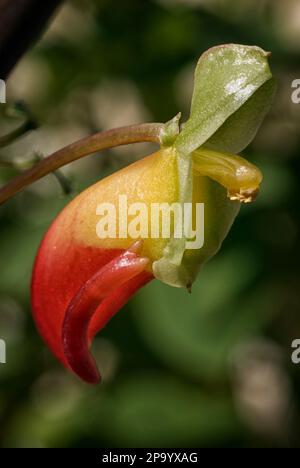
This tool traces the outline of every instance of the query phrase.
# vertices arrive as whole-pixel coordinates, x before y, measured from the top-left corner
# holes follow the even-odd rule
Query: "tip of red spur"
[[[128,300],[137,290],[153,278],[152,274],[145,271],[149,263],[149,258],[139,256],[143,246],[143,241],[138,240],[122,253],[100,269],[84,284],[70,302],[66,312],[62,328],[62,340],[65,357],[70,368],[84,381],[91,384],[98,384],[101,380],[101,376],[94,359],[89,350],[90,340],[89,327],[93,319],[93,335],[102,329],[109,320]],[[95,325],[95,314],[96,316],[96,328]]]

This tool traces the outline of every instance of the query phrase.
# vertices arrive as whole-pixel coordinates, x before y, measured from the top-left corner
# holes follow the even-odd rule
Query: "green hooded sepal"
[[[275,88],[268,62],[269,53],[257,47],[232,44],[211,48],[201,56],[196,68],[193,96],[190,117],[178,134],[179,115],[167,125],[163,143],[171,146],[176,152],[178,172],[178,201],[183,205],[187,203],[204,203],[204,246],[196,250],[187,249],[187,238],[171,238],[164,250],[162,258],[153,263],[153,272],[156,278],[172,286],[190,288],[202,265],[218,251],[240,209],[240,201],[252,201],[252,195],[258,187],[254,184],[249,195],[242,182],[239,192],[232,194],[230,184],[235,176],[237,157],[224,153],[241,151],[251,141],[271,104]],[[211,156],[206,148],[203,153],[210,159],[208,164],[203,163],[202,168],[196,167],[203,155],[192,165],[195,152],[203,147],[210,148]],[[245,159],[241,164],[241,169],[247,168],[254,178],[259,180],[259,170],[255,171]],[[229,168],[231,178],[227,177],[224,171]],[[225,157],[222,163],[222,151]],[[220,153],[213,154],[214,150]]]

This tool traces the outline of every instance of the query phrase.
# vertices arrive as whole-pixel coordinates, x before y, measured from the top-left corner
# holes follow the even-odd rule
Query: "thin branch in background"
[[[0,137],[0,149],[12,143],[19,138],[23,136],[30,131],[37,129],[37,123],[33,115],[30,110],[27,106],[23,101],[19,101],[11,105],[6,107],[5,114],[6,116],[13,117],[24,118],[25,120],[15,129],[9,133]]]
[[[60,186],[64,195],[70,195],[73,191],[72,183],[71,182],[67,176],[60,170],[56,170],[51,173],[56,179]],[[35,153],[34,155],[35,161],[36,162],[32,163],[31,167],[34,167],[37,163],[42,161],[45,157],[40,153]]]
[[[19,172],[30,169],[33,167],[43,159],[43,155],[39,153],[35,153],[30,157],[19,159],[8,159],[0,154],[0,169],[5,168],[12,169]],[[62,190],[64,195],[70,195],[73,190],[72,184],[68,177],[60,170],[55,170],[52,174],[56,179],[60,186]]]
[[[60,185],[64,195],[70,195],[73,191],[73,187],[71,182],[68,177],[65,176],[62,171],[61,171],[58,170],[53,172],[54,177],[55,177]]]

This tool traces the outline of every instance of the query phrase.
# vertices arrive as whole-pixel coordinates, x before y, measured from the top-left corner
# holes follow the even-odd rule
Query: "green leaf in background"
[[[115,413],[111,415],[111,425],[110,430],[121,446],[132,447],[143,447],[147,445],[153,447],[168,447],[173,443],[173,447],[192,446],[204,446],[211,443],[211,439],[228,440],[241,429],[237,420],[233,405],[228,395],[215,395],[211,392],[206,392],[198,385],[188,384],[165,373],[153,372],[137,375],[121,383],[114,395],[112,400]]]
[[[198,281],[194,283],[191,296],[184,290],[169,288],[158,282],[154,282],[141,291],[133,300],[139,310],[136,319],[141,332],[151,349],[169,366],[184,374],[197,379],[218,380],[228,374],[228,362],[230,355],[236,346],[250,337],[254,333],[258,334],[270,317],[270,299],[268,290],[251,289],[251,285],[259,273],[258,260],[246,251],[240,249],[219,256],[206,265],[201,273]]]
[[[49,373],[42,376],[35,387],[31,391],[30,396],[25,405],[21,407],[6,436],[6,445],[10,447],[59,447],[68,446],[81,435],[93,441],[97,437],[108,446],[136,447],[203,446],[211,443],[215,439],[226,442],[238,434],[241,428],[229,395],[204,391],[199,385],[182,381],[167,373],[154,371],[131,375],[121,379],[118,385],[107,390],[103,387],[92,389],[83,387],[67,375]],[[51,391],[45,386],[52,383]]]
[[[258,47],[231,44],[211,48],[201,56],[196,68],[194,86],[190,117],[177,139],[175,145],[182,154],[190,153],[202,145],[235,113],[240,110],[239,114],[233,118],[215,139],[210,142],[210,146],[216,149],[228,150],[234,148],[241,149],[246,146],[254,135],[262,119],[269,107],[273,93],[273,85],[264,87],[265,83],[273,79],[267,59],[270,54]],[[258,97],[252,100],[245,110],[240,109],[262,88]],[[232,143],[235,138],[238,144],[231,147],[228,142]],[[222,148],[218,145],[222,143]]]

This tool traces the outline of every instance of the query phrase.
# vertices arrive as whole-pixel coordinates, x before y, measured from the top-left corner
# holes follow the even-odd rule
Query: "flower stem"
[[[69,145],[59,150],[42,160],[32,168],[25,171],[21,174],[13,179],[0,189],[0,205],[27,186],[61,167],[90,154],[106,149],[127,144],[142,142],[149,142],[160,143],[161,133],[165,124],[155,123],[149,124],[141,124],[122,127],[94,134]]]

